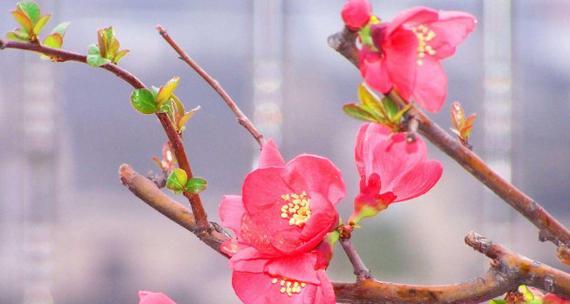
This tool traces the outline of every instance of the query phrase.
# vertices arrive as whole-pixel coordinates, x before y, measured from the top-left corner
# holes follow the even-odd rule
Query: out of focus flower
[[[139,291],[139,304],[177,304],[167,296],[162,293],[153,292],[147,291]]]

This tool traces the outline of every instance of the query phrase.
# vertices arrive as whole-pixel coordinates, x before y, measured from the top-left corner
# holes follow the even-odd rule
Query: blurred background
[[[41,60],[34,54],[5,49],[0,55],[0,303],[46,304],[51,303],[136,303],[138,289],[164,291],[179,303],[237,303],[225,259],[200,242],[196,238],[141,202],[119,183],[116,170],[124,161],[143,173],[156,169],[150,157],[158,155],[165,138],[155,117],[138,115],[129,104],[130,87],[107,72],[76,63],[55,64]],[[238,124],[216,94],[184,64],[161,39],[154,28],[157,23],[164,25],[198,62],[217,78],[266,134],[278,140],[286,160],[305,152],[328,156],[342,169],[349,192],[340,210],[345,219],[349,215],[358,180],[353,160],[353,141],[359,123],[344,116],[341,104],[355,100],[359,74],[346,60],[327,47],[326,38],[343,27],[339,14],[343,1],[263,0],[242,1],[38,0],[44,10],[55,14],[48,28],[61,21],[71,21],[64,48],[85,53],[89,44],[96,42],[96,30],[112,24],[122,45],[132,51],[120,64],[149,84],[160,85],[175,75],[183,77],[178,93],[188,107],[200,105],[203,109],[189,122],[186,145],[195,173],[208,179],[210,186],[203,196],[211,220],[218,220],[216,208],[223,194],[239,194],[243,178],[252,167],[257,151],[253,140]],[[475,1],[372,1],[376,14],[389,21],[401,10],[417,5],[468,11],[478,17],[479,27],[445,64],[450,83],[446,108],[432,117],[445,128],[449,127],[449,106],[454,99],[461,102],[468,113],[478,112],[472,143],[476,152],[568,226],[570,222],[570,121],[567,114],[570,110],[570,2],[563,0]],[[569,271],[556,260],[553,244],[537,242],[537,230],[433,146],[429,156],[444,162],[444,177],[434,189],[420,199],[392,206],[378,217],[364,222],[364,228],[355,233],[354,242],[377,278],[388,281],[428,284],[451,283],[481,275],[489,261],[463,243],[464,234],[473,229],[526,255]],[[352,269],[341,251],[337,251],[329,272],[334,280],[353,281]],[[17,1],[0,1],[0,33],[17,27],[9,13]]]

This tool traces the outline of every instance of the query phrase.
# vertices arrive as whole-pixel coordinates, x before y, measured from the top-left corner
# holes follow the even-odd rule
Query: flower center
[[[435,50],[427,43],[436,37],[436,33],[425,25],[420,25],[411,29],[416,36],[418,40],[417,54],[418,54],[417,64],[420,66],[423,65],[423,59],[427,54],[432,56],[436,54],[436,50]]]
[[[285,294],[291,297],[292,295],[301,293],[302,289],[306,286],[306,283],[287,279],[283,278],[282,279],[274,278],[272,280],[273,285],[274,284],[279,284],[280,288],[280,293]]]
[[[289,225],[294,225],[301,226],[308,221],[311,215],[310,204],[310,199],[304,190],[301,194],[294,193],[281,195],[281,197],[285,203],[281,208],[281,218],[289,220]]]

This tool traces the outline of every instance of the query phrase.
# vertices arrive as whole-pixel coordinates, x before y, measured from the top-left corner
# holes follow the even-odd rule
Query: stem
[[[206,81],[222,99],[234,114],[236,116],[237,120],[254,138],[257,142],[260,148],[263,146],[263,136],[254,125],[241,110],[236,103],[220,84],[220,83],[211,76],[196,62],[190,57],[168,33],[161,25],[157,25],[157,29],[159,33],[164,39],[176,52],[185,63],[186,63]]]
[[[341,238],[340,243],[351,263],[358,281],[364,280],[373,278],[369,270],[366,266],[349,238]]]
[[[519,189],[501,177],[486,164],[481,158],[455,138],[451,136],[413,104],[408,113],[419,121],[419,130],[421,134],[458,163],[507,203],[524,216],[540,230],[538,238],[542,241],[551,241],[558,246],[570,246],[570,231],[559,222],[534,200]],[[355,44],[356,33],[346,29],[329,37],[329,44],[358,68],[358,50]],[[409,103],[402,99],[393,89],[387,95],[401,106]]]
[[[55,49],[42,46],[43,45],[22,42],[6,41],[0,40],[0,49],[17,49],[36,52],[51,56],[57,57],[61,62],[72,61],[83,63],[87,63],[86,55],[60,49]],[[165,113],[157,113],[156,115],[161,123],[166,134],[173,147],[174,152],[178,161],[180,167],[187,172],[188,176],[192,178],[192,173],[190,165],[186,155],[181,137],[177,132]],[[100,67],[112,73],[129,84],[136,89],[146,88],[145,84],[134,75],[126,70],[112,63],[111,62]],[[184,193],[191,205],[198,226],[205,230],[209,229],[209,224],[199,195],[195,195],[188,193]]]

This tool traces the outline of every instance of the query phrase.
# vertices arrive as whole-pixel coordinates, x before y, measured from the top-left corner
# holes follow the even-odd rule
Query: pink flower
[[[442,166],[439,161],[427,159],[426,143],[418,136],[414,142],[407,142],[405,133],[393,133],[386,127],[373,123],[367,123],[362,125],[358,132],[355,149],[355,156],[357,167],[360,177],[360,192],[354,200],[355,212],[352,217],[358,221],[363,217],[372,216],[384,209],[391,203],[405,201],[419,196],[430,190],[437,182],[442,174]]]
[[[258,168],[247,175],[242,188],[242,196],[229,195],[224,197],[219,208],[222,225],[233,230],[239,243],[254,247],[257,251],[267,256],[277,256],[290,255],[312,251],[323,239],[338,223],[338,214],[334,206],[345,196],[345,188],[339,169],[329,160],[319,156],[304,154],[297,157],[285,164],[281,155],[273,142],[269,141],[262,148]],[[230,255],[240,248],[235,242],[224,245],[224,249]]]
[[[381,23],[372,25],[371,34],[374,45],[363,45],[360,54],[360,72],[369,86],[383,93],[387,93],[394,87],[404,99],[414,101],[430,112],[439,112],[444,102],[447,94],[447,77],[439,61],[454,54],[457,45],[461,43],[475,27],[476,19],[471,15],[463,12],[449,11],[438,11],[423,7],[416,7],[401,13],[390,23]]]
[[[246,304],[255,303],[263,304],[276,303],[300,303],[331,304],[335,303],[335,296],[333,288],[325,272],[332,250],[326,243],[321,243],[326,246],[321,246],[316,250],[306,253],[290,256],[268,258],[252,247],[245,247],[239,250],[230,260],[230,265],[233,269],[232,282],[233,288],[240,299]]]
[[[177,304],[167,296],[162,293],[159,293],[147,291],[139,291],[139,304]]]
[[[372,11],[372,7],[368,0],[348,0],[344,6],[341,12],[341,16],[344,22],[347,27],[353,30],[359,30],[363,27],[369,22],[371,15]]]

